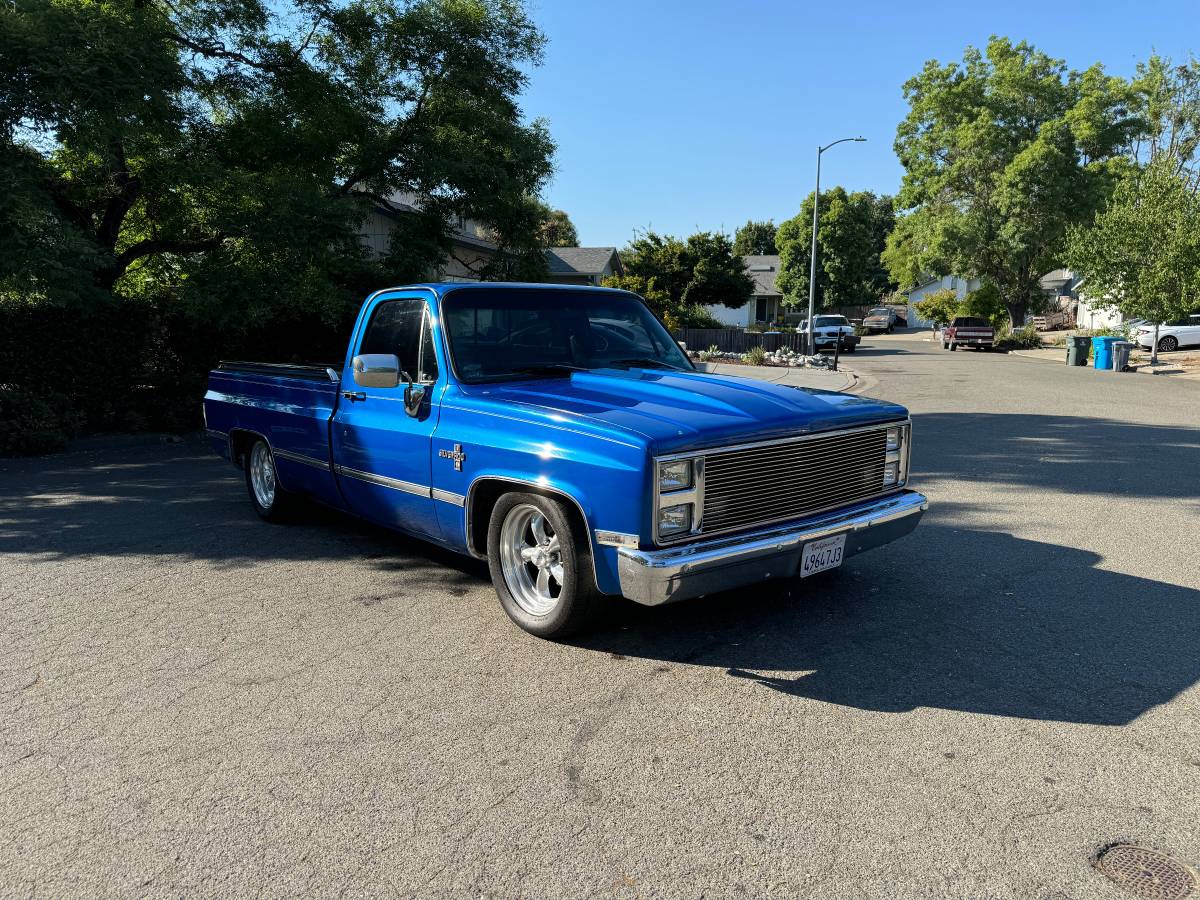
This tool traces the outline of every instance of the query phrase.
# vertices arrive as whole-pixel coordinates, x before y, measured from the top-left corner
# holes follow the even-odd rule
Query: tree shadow
[[[1200,457],[1200,430],[1193,427],[1143,425],[1115,420],[1031,414],[935,413],[913,415],[916,446],[913,471],[915,480],[964,478],[1029,487],[1048,488],[1070,493],[1116,495],[1131,497],[1167,497],[1194,503],[1200,496],[1200,478],[1197,474],[1197,461]]]
[[[617,627],[583,639],[578,645],[624,656],[715,667],[787,695],[870,711],[905,712],[921,707],[1063,722],[1123,725],[1192,686],[1200,676],[1200,591],[1096,568],[1102,557],[1087,551],[990,532],[923,523],[915,534],[900,542],[847,561],[845,573],[721,594],[674,606],[626,609]]]

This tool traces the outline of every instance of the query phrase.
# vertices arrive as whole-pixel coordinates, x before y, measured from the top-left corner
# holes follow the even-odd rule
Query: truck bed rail
[[[218,370],[223,371],[274,376],[327,383],[340,381],[340,366],[328,365],[309,365],[240,361],[223,361],[218,364]]]

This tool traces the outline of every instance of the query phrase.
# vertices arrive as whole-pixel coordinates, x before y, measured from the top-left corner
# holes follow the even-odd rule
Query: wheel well
[[[486,558],[488,529],[492,512],[499,499],[507,493],[529,493],[563,501],[577,545],[585,547],[590,555],[591,547],[588,529],[581,510],[577,502],[568,495],[522,482],[485,478],[477,482],[473,487],[468,498],[466,511],[468,548],[472,554],[480,558]]]
[[[231,459],[235,466],[243,469],[245,457],[256,440],[265,439],[260,435],[254,432],[242,430],[232,430],[229,435]]]

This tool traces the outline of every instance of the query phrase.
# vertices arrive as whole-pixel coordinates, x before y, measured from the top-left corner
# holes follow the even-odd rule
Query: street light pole
[[[838,144],[849,141],[854,142],[865,142],[865,137],[858,137],[840,139],[817,149],[816,188],[814,195],[814,202],[810,259],[810,281],[807,326],[807,352],[809,356],[815,356],[815,338],[813,322],[815,310],[818,220],[821,159],[823,152]],[[836,345],[840,345],[841,338],[839,334]]]

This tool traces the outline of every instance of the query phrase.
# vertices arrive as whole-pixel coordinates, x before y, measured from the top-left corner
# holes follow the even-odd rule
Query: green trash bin
[[[1086,366],[1088,362],[1088,357],[1091,344],[1090,338],[1083,336],[1069,336],[1066,345],[1067,350],[1066,365],[1071,366]]]

